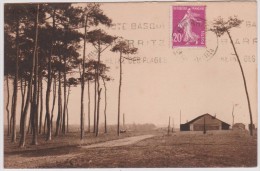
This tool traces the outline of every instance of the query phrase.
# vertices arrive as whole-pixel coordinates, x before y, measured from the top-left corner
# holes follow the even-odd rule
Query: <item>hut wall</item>
[[[204,129],[204,119],[205,117],[205,122],[206,130],[221,130],[222,126],[220,121],[214,117],[210,116],[211,115],[206,115],[193,122],[193,127],[194,129],[192,130],[197,131],[203,131]]]

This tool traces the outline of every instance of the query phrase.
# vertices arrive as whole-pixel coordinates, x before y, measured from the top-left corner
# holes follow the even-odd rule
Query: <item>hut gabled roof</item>
[[[186,123],[184,124],[190,124],[199,119],[207,115],[211,116],[211,117],[216,119],[223,123],[224,123],[230,126],[231,125],[223,121],[221,121],[221,120],[216,118],[216,117],[211,115],[207,113],[202,115],[201,115]]]

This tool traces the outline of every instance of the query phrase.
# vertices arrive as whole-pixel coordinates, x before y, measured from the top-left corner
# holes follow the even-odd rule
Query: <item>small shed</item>
[[[227,123],[220,120],[215,117],[217,116],[213,116],[207,113],[197,117],[194,119],[184,124],[181,124],[180,127],[180,131],[203,131],[205,126],[206,131],[207,130],[229,130],[230,125]]]

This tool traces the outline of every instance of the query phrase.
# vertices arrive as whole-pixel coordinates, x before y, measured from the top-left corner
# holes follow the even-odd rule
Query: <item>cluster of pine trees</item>
[[[88,114],[88,126],[87,131],[90,132],[90,83],[94,84],[94,116],[93,130],[97,137],[99,133],[100,103],[102,90],[105,96],[105,109],[104,113],[105,119],[105,132],[107,132],[106,119],[106,99],[107,93],[106,82],[112,80],[107,74],[109,68],[101,61],[102,53],[109,48],[112,52],[119,53],[120,74],[118,94],[118,120],[117,133],[120,134],[120,108],[121,94],[122,72],[122,64],[124,60],[136,60],[133,58],[129,58],[129,54],[133,54],[137,52],[136,48],[130,47],[127,41],[121,38],[107,34],[104,30],[100,29],[99,25],[110,27],[113,21],[103,12],[98,3],[88,3],[83,7],[77,7],[70,3],[55,3],[35,4],[5,4],[4,9],[5,18],[4,25],[4,72],[7,91],[6,106],[8,129],[8,135],[11,135],[12,142],[16,142],[17,137],[17,115],[20,115],[20,141],[19,146],[24,147],[27,133],[31,130],[32,136],[32,144],[37,145],[37,135],[45,132],[47,141],[52,139],[52,132],[57,136],[60,134],[64,134],[69,131],[68,120],[68,105],[71,86],[80,85],[81,89],[80,108],[80,138],[83,139],[85,131],[85,110],[84,106],[87,106]],[[93,46],[96,50],[96,59],[86,60],[87,46]],[[56,100],[57,93],[58,113],[57,111],[56,125],[52,124],[54,120],[54,111]],[[88,105],[85,105],[85,84],[87,84],[88,101]],[[21,93],[21,104],[17,103],[19,92]],[[17,107],[21,107],[21,113],[18,114]],[[8,90],[13,87],[12,96]],[[80,75],[77,77],[67,77],[71,75]],[[101,82],[104,86],[104,91],[102,89]],[[44,86],[47,92],[42,91]],[[9,111],[9,103],[11,106],[11,111]],[[27,122],[29,118],[28,127],[27,129]],[[45,104],[43,99],[45,95]]]

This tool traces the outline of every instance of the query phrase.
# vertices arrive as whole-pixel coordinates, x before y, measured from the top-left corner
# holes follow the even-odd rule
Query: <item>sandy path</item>
[[[26,156],[26,157],[21,154],[13,155],[5,155],[4,164],[5,168],[33,168],[43,166],[47,163],[50,164],[58,162],[66,161],[66,160],[74,158],[80,155],[84,154],[84,152],[73,152],[69,154],[58,155],[54,155],[31,157]],[[131,137],[115,140],[108,141],[106,142],[100,143],[84,146],[80,146],[80,147],[85,149],[94,148],[106,148],[113,147],[130,145],[145,139],[153,137],[155,135],[140,135],[142,136],[137,136]],[[37,153],[37,151],[32,151],[32,153]],[[67,148],[63,149],[66,150],[66,149]]]
[[[80,146],[85,149],[94,148],[104,148],[111,147],[124,146],[136,143],[136,142],[149,138],[153,137],[155,135],[139,135],[141,136],[137,136],[126,138],[115,140],[105,142],[101,143],[94,144],[85,146]]]

